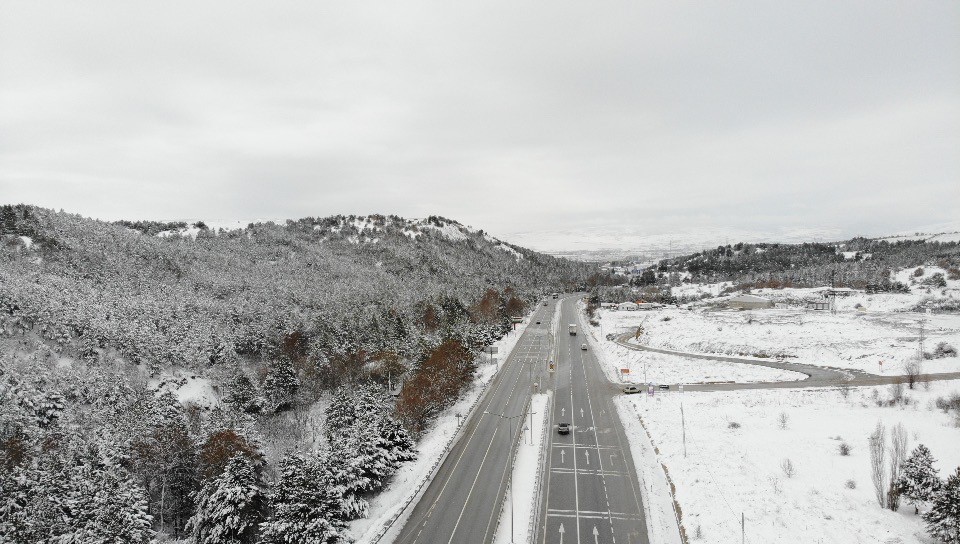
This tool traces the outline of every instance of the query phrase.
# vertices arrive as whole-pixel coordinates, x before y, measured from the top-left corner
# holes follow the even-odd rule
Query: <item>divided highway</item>
[[[620,391],[608,382],[593,354],[592,348],[585,350],[581,349],[587,339],[580,329],[575,296],[562,300],[562,316],[557,339],[556,366],[547,383],[555,392],[547,466],[536,542],[546,544],[649,543],[638,478],[625,434],[612,400]],[[571,424],[570,434],[559,435],[555,428],[562,422]],[[569,335],[567,326],[576,322],[578,335]]]
[[[496,530],[500,509],[513,463],[513,452],[525,420],[521,417],[525,414],[535,382],[541,374],[552,350],[550,325],[557,301],[549,301],[548,305],[538,307],[524,333],[496,376],[490,384],[474,414],[466,423],[461,436],[426,489],[394,542],[398,544],[486,544],[492,541]]]

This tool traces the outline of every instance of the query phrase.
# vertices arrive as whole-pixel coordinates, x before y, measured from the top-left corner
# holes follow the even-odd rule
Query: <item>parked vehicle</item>
[[[569,324],[568,328],[569,332],[570,335],[574,335],[574,337],[577,333],[576,328],[576,324]]]
[[[660,390],[668,390],[670,389],[670,385],[666,384],[660,384],[656,387]]]
[[[570,424],[568,423],[562,422],[558,424],[558,434],[565,435],[570,433]]]
[[[641,388],[635,385],[627,385],[622,388],[623,393],[628,394],[632,394],[639,393],[641,392]]]
[[[581,346],[581,350],[585,351],[588,350],[588,347],[586,343],[583,343]]]

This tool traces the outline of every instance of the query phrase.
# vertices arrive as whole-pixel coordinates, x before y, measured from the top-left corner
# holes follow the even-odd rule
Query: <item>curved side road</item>
[[[624,333],[613,340],[622,347],[636,351],[646,351],[689,358],[760,366],[802,373],[808,377],[800,380],[771,382],[684,384],[684,391],[724,391],[749,389],[806,388],[840,386],[874,386],[904,382],[906,377],[902,375],[879,376],[852,369],[836,369],[805,364],[776,361],[763,361],[752,359],[696,353],[681,352],[645,346],[628,342],[628,338],[632,337],[632,333]],[[920,382],[960,379],[960,372],[936,374],[922,374],[916,377],[915,381]]]

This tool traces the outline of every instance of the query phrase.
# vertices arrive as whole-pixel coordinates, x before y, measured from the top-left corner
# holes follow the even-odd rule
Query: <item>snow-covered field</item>
[[[631,332],[642,324],[644,331],[639,343],[658,348],[686,352],[780,359],[791,362],[860,370],[877,374],[902,374],[905,363],[917,358],[921,321],[924,321],[925,351],[930,353],[940,341],[960,349],[960,314],[924,314],[901,312],[864,312],[843,308],[856,302],[843,299],[837,313],[797,309],[773,309],[742,311],[711,311],[700,308],[691,309],[667,308],[649,311],[598,310],[603,334]],[[960,357],[924,360],[922,369],[924,373],[960,372]],[[611,349],[611,355],[621,361],[625,353]],[[652,367],[648,360],[648,374]]]
[[[493,344],[499,349],[497,358],[492,365],[484,354],[478,361],[480,365],[474,385],[457,403],[437,419],[417,444],[418,456],[416,460],[401,467],[386,488],[370,501],[368,516],[351,522],[348,529],[358,544],[365,544],[378,541],[384,528],[393,521],[393,527],[400,527],[405,519],[393,519],[409,513],[405,511],[408,504],[420,491],[422,486],[431,475],[437,463],[441,460],[473,406],[482,394],[487,384],[495,375],[500,365],[510,354],[529,323],[529,316],[511,332]]]
[[[608,340],[600,340],[599,327],[589,327],[591,344],[594,348],[603,369],[611,381],[627,383],[700,383],[724,381],[749,382],[792,381],[806,378],[806,374],[752,365],[695,359],[649,352],[630,350]],[[604,312],[605,316],[611,314],[629,314],[635,318],[639,312]],[[603,329],[604,334],[609,334],[606,324]],[[629,316],[624,316],[623,321],[630,322]],[[621,369],[628,369],[629,373],[623,373]]]
[[[538,476],[540,472],[539,462],[543,451],[544,429],[549,398],[547,394],[537,394],[532,397],[530,409],[533,413],[533,443],[530,443],[530,432],[523,433],[516,456],[512,476],[512,491],[508,493],[501,512],[499,526],[494,540],[495,544],[523,543],[532,541],[533,528],[531,524],[533,510],[538,507],[536,491],[540,481]],[[510,520],[511,512],[514,519],[512,536]]]
[[[717,393],[674,393],[626,398],[622,401],[636,411],[633,419],[623,418],[634,450],[641,417],[676,488],[676,497],[682,510],[682,523],[691,542],[720,543],[741,542],[741,513],[745,520],[746,543],[928,543],[922,521],[905,502],[897,513],[878,507],[871,483],[867,438],[880,421],[888,428],[902,422],[909,437],[908,452],[921,443],[931,448],[942,478],[960,464],[960,429],[954,426],[953,417],[934,408],[934,398],[960,391],[960,381],[932,382],[929,392],[922,389],[904,391],[910,404],[878,407],[877,402],[891,398],[893,386],[850,389],[846,399],[840,390],[766,390]],[[839,447],[844,442],[853,448],[848,457],[839,455]],[[789,458],[795,471],[789,478],[782,467]],[[683,427],[686,431],[686,457],[683,445]],[[785,425],[781,426],[781,414],[785,414]],[[681,423],[681,401],[685,424]]]

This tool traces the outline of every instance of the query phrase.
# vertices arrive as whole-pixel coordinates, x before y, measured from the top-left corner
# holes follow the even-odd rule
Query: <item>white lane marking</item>
[[[469,446],[472,440],[480,426],[480,420],[484,414],[481,413],[480,418],[477,419],[473,429],[467,439],[467,441],[449,475],[453,475],[462,460],[465,453],[470,450]],[[429,516],[438,503],[451,479],[448,475],[446,480],[438,493],[436,498],[431,506],[428,510],[428,515],[421,519],[424,527]],[[501,379],[497,381],[494,389],[490,392],[490,396],[486,397],[486,405],[489,406],[491,400],[499,391],[505,380]],[[412,542],[416,543],[423,529],[422,527]],[[510,361],[509,356],[504,362],[504,367]],[[517,375],[521,375],[518,370]],[[518,344],[523,340],[521,339]]]
[[[602,485],[605,499],[608,510],[610,512],[609,495],[606,484],[605,478],[602,474],[603,472],[602,457],[598,454]],[[591,420],[595,429],[596,427],[596,423],[589,389],[589,385],[586,386],[586,392],[588,404],[591,414]],[[595,434],[594,436],[598,453],[600,448],[599,437]],[[611,529],[611,534],[613,531],[613,518],[611,514],[609,521]],[[584,366],[583,353],[580,353],[581,363],[581,369]],[[586,372],[584,368],[584,382],[587,383]],[[615,536],[613,536],[614,540],[615,542]]]
[[[579,505],[579,497],[577,477],[577,466],[576,455],[573,455],[574,484],[575,492],[576,527],[577,543],[580,544],[580,528]],[[570,383],[570,403],[572,410],[574,405],[573,390],[574,389],[572,355],[569,342],[567,344],[568,357],[571,362],[569,365]],[[576,444],[576,425],[573,425],[571,430],[573,443]]]

